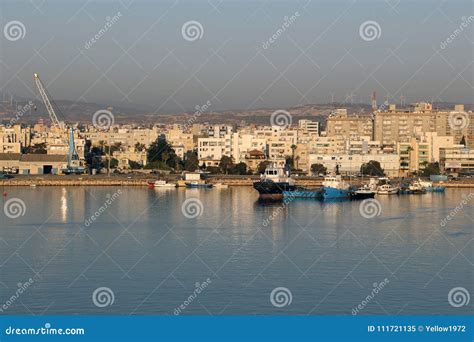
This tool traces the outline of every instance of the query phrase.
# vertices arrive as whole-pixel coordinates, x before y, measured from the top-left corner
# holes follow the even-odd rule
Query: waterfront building
[[[411,137],[423,135],[423,133],[434,132],[439,136],[452,136],[458,144],[464,136],[468,144],[473,141],[473,132],[474,118],[472,112],[465,112],[463,105],[456,105],[453,111],[443,110],[433,110],[431,104],[422,102],[413,105],[407,109],[398,110],[395,105],[391,104],[386,111],[375,112],[374,138],[379,141],[384,145],[395,144],[399,142],[409,142]],[[467,123],[465,127],[459,127],[459,129],[451,122],[457,115],[461,115]]]
[[[112,153],[112,157],[118,160],[118,167],[124,169],[130,168],[130,161],[137,163],[142,166],[147,165],[147,151],[137,151],[133,148],[129,148],[123,151],[121,150],[115,151]]]
[[[357,175],[360,171],[361,166],[365,163],[367,163],[372,160],[379,162],[386,175],[390,177],[397,177],[399,174],[399,163],[400,163],[398,154],[386,154],[382,153],[374,154],[355,155],[347,154],[327,154],[323,155],[310,153],[308,157],[308,163],[310,167],[313,164],[321,164],[325,166],[328,172],[334,172],[338,166],[339,172],[343,175]]]
[[[349,116],[346,109],[337,109],[329,115],[326,124],[326,137],[342,136],[348,138],[353,137],[368,136],[372,136],[373,124],[373,119],[371,115],[353,115]]]
[[[474,149],[471,149],[464,146],[458,145],[460,146],[445,148],[441,148],[440,153],[440,167],[442,171],[447,173],[459,175],[474,175]]]

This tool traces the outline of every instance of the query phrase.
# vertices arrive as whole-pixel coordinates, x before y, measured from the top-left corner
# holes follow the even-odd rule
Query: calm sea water
[[[1,213],[0,238],[0,306],[5,303],[2,314],[148,314],[152,315],[203,314],[351,315],[359,304],[358,314],[467,314],[472,311],[472,303],[459,307],[450,306],[448,294],[452,288],[462,287],[473,295],[473,198],[468,190],[447,190],[445,194],[435,194],[377,197],[374,207],[379,215],[372,218],[361,215],[360,202],[322,203],[311,200],[295,200],[283,205],[258,203],[256,191],[248,187],[204,190],[95,187],[41,187],[35,188],[4,188],[3,208],[11,198],[24,202],[24,215],[12,219]],[[442,220],[452,212],[451,221]],[[364,215],[372,216],[369,209]]]

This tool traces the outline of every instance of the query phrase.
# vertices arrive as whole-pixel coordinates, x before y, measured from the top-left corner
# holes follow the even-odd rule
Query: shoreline
[[[73,187],[82,186],[148,186],[148,182],[163,179],[169,182],[177,182],[179,187],[184,186],[184,181],[180,180],[180,175],[170,175],[163,177],[156,175],[135,175],[113,175],[109,176],[105,175],[90,175],[76,176],[72,175],[66,176],[51,175],[45,176],[28,176],[18,175],[13,178],[9,179],[0,180],[0,186],[6,187],[45,186],[69,186]],[[230,186],[252,186],[253,182],[257,181],[260,177],[256,175],[245,175],[241,176],[231,175],[214,175],[207,178],[208,182],[215,184],[220,183]],[[311,188],[316,188],[322,186],[322,177],[314,177],[306,176],[295,179],[296,185]],[[474,179],[461,180],[444,182],[433,182],[434,185],[442,185],[448,188],[474,188]],[[356,178],[352,178],[351,182],[355,185],[363,184],[366,179]]]

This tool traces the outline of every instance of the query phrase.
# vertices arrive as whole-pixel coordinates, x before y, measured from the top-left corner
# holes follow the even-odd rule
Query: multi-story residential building
[[[130,168],[130,163],[128,162],[132,161],[144,166],[147,164],[147,152],[145,151],[136,151],[132,148],[122,151],[116,151],[112,153],[113,158],[117,159],[119,163],[119,168]]]
[[[300,136],[304,137],[319,136],[319,122],[311,120],[303,119],[298,121],[298,137],[300,140]]]
[[[194,139],[193,138],[193,134],[191,133],[186,133],[181,130],[176,124],[173,128],[169,129],[165,134],[167,142],[174,146],[182,146],[184,150],[184,152],[191,151],[195,149]]]
[[[372,136],[373,125],[373,121],[372,116],[368,115],[354,115],[348,116],[346,109],[338,109],[329,115],[326,126],[326,137],[342,136],[348,138],[352,137],[367,136]]]
[[[137,143],[148,146],[155,142],[160,134],[157,128],[150,129],[148,128],[118,127],[116,126],[112,127],[107,131],[100,131],[91,126],[84,134],[85,138],[90,141],[93,146],[99,146],[103,144],[112,145],[119,143],[127,147],[134,147]]]
[[[9,127],[5,126],[0,126],[0,153],[20,153],[23,147],[26,147],[30,145],[30,141],[31,131],[29,127],[25,128],[18,124]]]
[[[222,156],[232,156],[232,134],[228,134],[222,137],[212,137],[198,138],[198,157],[200,165],[213,166],[217,166],[221,160]]]
[[[399,156],[396,154],[389,154],[379,153],[377,154],[354,155],[348,154],[327,154],[323,155],[317,154],[309,154],[308,161],[309,167],[313,164],[321,164],[325,166],[329,172],[334,172],[338,166],[338,168],[340,173],[344,175],[355,175],[359,173],[362,165],[372,160],[379,162],[384,171],[387,176],[394,177],[399,176]]]
[[[455,147],[445,148],[441,148],[440,155],[440,167],[442,171],[449,173],[455,173],[461,175],[474,175],[474,150],[461,145]]]
[[[381,112],[375,112],[374,138],[379,141],[384,145],[394,145],[399,142],[407,142],[413,137],[422,135],[423,133],[434,132],[441,136],[452,136],[458,144],[464,135],[467,142],[473,139],[472,133],[474,124],[472,112],[464,112],[464,107],[460,105],[455,106],[455,111],[439,110],[433,110],[432,105],[428,103],[416,103],[411,108],[404,110],[397,110],[396,105],[389,105],[388,110]],[[456,122],[458,116],[465,121],[465,125],[458,125]]]

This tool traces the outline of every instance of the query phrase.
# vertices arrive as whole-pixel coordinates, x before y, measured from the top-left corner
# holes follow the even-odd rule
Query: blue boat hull
[[[297,189],[293,191],[283,191],[283,197],[286,198],[304,198],[313,199],[320,198],[321,194],[320,191],[312,190]]]
[[[443,192],[445,191],[445,187],[441,186],[436,186],[434,187],[430,187],[426,188],[426,191],[429,192]]]
[[[186,188],[212,188],[213,186],[213,184],[194,184],[186,183]]]
[[[328,187],[323,187],[322,192],[322,198],[326,200],[327,199],[340,199],[349,198],[350,192],[349,190],[344,190]]]

